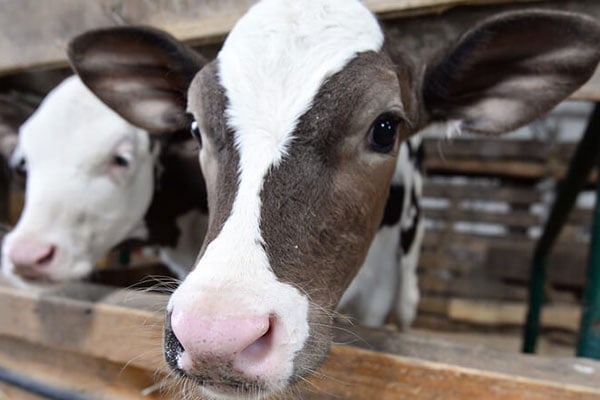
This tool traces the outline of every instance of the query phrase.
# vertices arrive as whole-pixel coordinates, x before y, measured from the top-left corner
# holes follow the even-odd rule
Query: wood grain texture
[[[332,398],[355,399],[408,399],[412,398],[450,400],[456,399],[517,400],[544,400],[553,399],[570,400],[599,399],[600,390],[576,385],[565,385],[540,381],[533,379],[484,371],[441,363],[376,353],[344,347],[333,348],[332,355],[319,372],[325,377],[311,380],[312,394],[303,397],[308,399]]]
[[[180,39],[194,45],[216,44],[220,42],[239,18],[256,0],[149,0],[145,1],[127,0],[55,0],[41,3],[37,0],[5,0],[0,3],[0,25],[4,28],[0,39],[0,76],[39,67],[63,67],[67,65],[65,51],[68,41],[75,36],[87,30],[104,27],[124,25],[151,25],[169,32]],[[592,0],[547,1],[531,0],[367,0],[367,6],[385,20],[394,19],[387,27],[399,26],[405,38],[402,43],[411,41],[418,46],[417,52],[434,51],[438,46],[456,38],[460,32],[472,24],[472,20],[441,21],[437,16],[455,8],[462,10],[470,6],[479,18],[509,7],[519,7],[539,4],[545,7],[554,7],[587,13],[595,17],[600,16],[600,5]],[[600,73],[597,73],[593,80],[576,94],[575,98],[600,99]],[[416,25],[408,23],[410,16],[425,16],[425,20]],[[423,44],[427,44],[428,49],[424,49]]]
[[[370,350],[334,345],[330,358],[308,383],[298,388],[301,398],[312,399],[342,398],[347,399],[392,399],[417,397],[423,399],[600,399],[600,363],[585,360],[530,357],[461,346],[397,333],[340,327],[336,331],[336,341],[363,346]],[[162,317],[153,310],[164,304],[167,296],[127,291],[114,291],[110,288],[80,284],[70,288],[41,295],[0,286],[0,364],[18,362],[11,365],[31,365],[43,378],[56,372],[57,382],[96,388],[99,398],[121,399],[102,394],[102,386],[108,386],[105,390],[122,390],[128,395],[148,386],[148,376],[143,371],[150,373],[162,368],[160,337]],[[105,384],[103,379],[109,379],[114,366],[127,365],[126,379],[115,386]],[[75,371],[54,369],[48,360],[52,358],[67,360],[66,365]],[[102,372],[103,376],[85,375],[91,371]],[[89,368],[77,363],[102,366]],[[76,380],[71,374],[85,374]],[[63,377],[59,371],[69,373]]]

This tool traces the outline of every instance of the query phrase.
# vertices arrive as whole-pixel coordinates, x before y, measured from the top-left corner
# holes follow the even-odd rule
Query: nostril
[[[54,257],[56,251],[56,247],[54,246],[49,246],[45,254],[41,254],[35,262],[36,266],[43,266],[47,265],[51,263]]]
[[[272,347],[274,330],[273,327],[273,319],[272,316],[269,320],[269,324],[267,329],[265,333],[255,341],[248,346],[240,352],[239,357],[240,361],[251,363],[256,363],[261,361],[265,359],[268,355]]]
[[[8,251],[7,256],[17,269],[41,268],[46,267],[54,261],[58,250],[56,246],[30,239],[14,242]]]

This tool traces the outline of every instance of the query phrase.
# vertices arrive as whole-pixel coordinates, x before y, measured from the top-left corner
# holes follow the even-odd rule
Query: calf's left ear
[[[581,86],[591,77],[600,59],[600,26],[595,20],[581,15],[563,12],[534,10],[507,13],[485,21],[462,36],[457,43],[441,58],[427,66],[422,87],[428,122],[458,121],[462,130],[485,134],[499,134],[511,131],[532,121],[547,112]]]
[[[187,90],[192,79],[205,63],[204,59],[197,53],[167,33],[153,28],[145,27],[119,27],[90,31],[74,38],[68,46],[68,54],[72,67],[87,87],[91,89],[102,101],[132,124],[155,134],[170,133],[187,127],[188,123],[186,116]]]

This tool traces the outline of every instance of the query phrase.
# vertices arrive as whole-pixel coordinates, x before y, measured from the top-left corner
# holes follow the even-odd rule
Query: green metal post
[[[586,287],[583,302],[583,309],[578,346],[577,351],[577,356],[600,359],[600,179],[596,191],[596,206],[594,216],[594,221],[592,239],[590,246]],[[600,172],[600,165],[598,169]]]
[[[581,189],[585,184],[591,170],[596,165],[600,149],[600,104],[597,103],[591,116],[583,136],[574,154],[565,179],[559,187],[557,195],[544,229],[543,233],[536,246],[531,267],[529,286],[529,307],[524,331],[523,352],[528,353],[534,353],[539,333],[539,325],[541,308],[544,301],[544,289],[546,281],[546,259],[567,219]]]

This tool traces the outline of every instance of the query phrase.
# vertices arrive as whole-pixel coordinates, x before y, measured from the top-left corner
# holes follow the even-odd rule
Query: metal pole
[[[76,392],[55,387],[10,370],[0,366],[0,380],[8,384],[19,388],[30,393],[43,397],[50,400],[95,400],[89,397],[84,396]]]
[[[525,328],[523,346],[523,352],[528,353],[535,352],[539,330],[539,325],[541,308],[544,301],[544,289],[546,281],[546,259],[567,219],[570,212],[581,189],[585,184],[590,172],[595,165],[600,153],[600,105],[597,103],[591,116],[583,136],[577,147],[572,159],[565,179],[559,187],[557,195],[542,235],[538,242],[534,252],[529,283],[529,306]]]
[[[577,350],[577,356],[600,359],[600,179],[597,184],[596,193],[596,201],[593,230],[589,253],[587,278],[585,292],[583,300],[583,310]],[[600,164],[598,170],[600,174]]]

